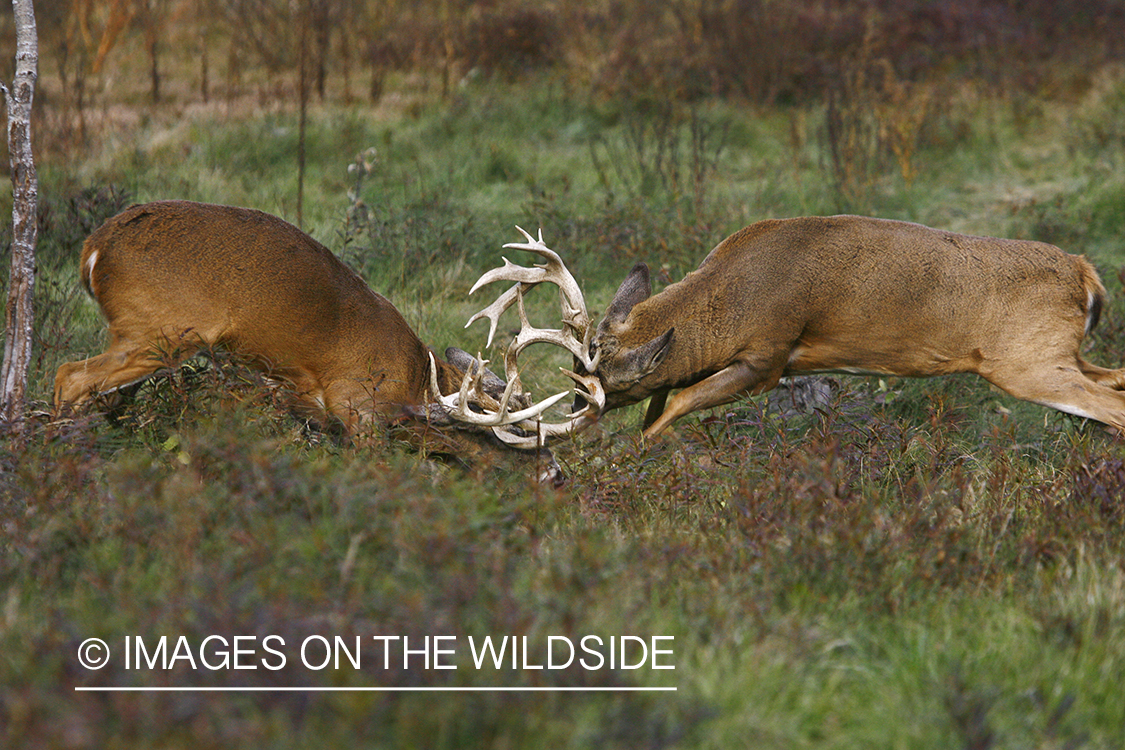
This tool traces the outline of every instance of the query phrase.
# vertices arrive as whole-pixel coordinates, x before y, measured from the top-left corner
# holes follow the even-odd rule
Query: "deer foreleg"
[[[776,386],[783,372],[783,366],[758,368],[744,361],[736,361],[722,370],[679,392],[669,400],[667,406],[656,420],[643,431],[646,439],[655,438],[678,418],[690,412],[733,402],[742,396],[764,392]],[[651,404],[646,419],[652,412]]]
[[[653,393],[650,397],[644,420],[644,428],[647,429],[660,417],[664,410],[669,391],[667,388]]]

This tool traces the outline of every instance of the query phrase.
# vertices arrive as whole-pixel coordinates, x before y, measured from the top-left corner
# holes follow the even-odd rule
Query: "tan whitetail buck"
[[[1125,370],[1106,369],[1086,362],[1080,354],[1082,340],[1097,323],[1105,291],[1091,263],[1045,243],[960,235],[905,222],[850,216],[760,221],[726,238],[685,278],[652,297],[648,267],[638,263],[622,284],[595,331],[570,274],[559,284],[572,312],[562,328],[536,340],[553,340],[575,354],[581,409],[564,422],[539,428],[543,436],[568,433],[595,419],[601,412],[649,398],[644,435],[653,439],[682,415],[773,389],[781,377],[824,372],[919,377],[968,372],[978,374],[1015,397],[1099,421],[1125,433]],[[558,256],[528,235],[529,244],[509,246],[532,250],[548,258],[547,266],[526,270],[509,263],[484,275],[476,286],[502,279],[519,282],[505,296],[473,318],[489,317],[494,332],[499,313],[518,300],[525,333],[529,329],[521,297],[543,279],[533,273],[560,263]]]
[[[375,420],[414,419],[448,426],[456,421],[523,448],[538,450],[533,421],[553,400],[534,405],[484,368],[484,363],[455,348],[446,352],[454,365],[436,358],[390,302],[378,294],[320,243],[279,218],[254,210],[181,201],[163,201],[132,207],[106,222],[86,239],[81,258],[81,279],[109,322],[109,346],[103,354],[61,366],[56,374],[54,401],[59,414],[91,398],[138,382],[213,346],[226,347],[270,378],[290,385],[294,408],[308,417],[331,415],[350,433]],[[554,466],[545,450],[538,457]],[[525,407],[512,413],[509,403]]]

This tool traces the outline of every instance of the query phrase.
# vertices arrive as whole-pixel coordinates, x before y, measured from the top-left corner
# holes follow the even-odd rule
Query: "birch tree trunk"
[[[30,116],[37,73],[38,49],[35,19],[32,0],[12,0],[16,29],[16,62],[14,82],[11,89],[0,83],[7,105],[8,139],[13,197],[12,259],[5,320],[6,326],[3,365],[0,371],[0,421],[10,426],[21,423],[25,413],[28,374],[31,357],[35,263],[34,255],[37,236],[37,211],[38,183],[32,154]]]

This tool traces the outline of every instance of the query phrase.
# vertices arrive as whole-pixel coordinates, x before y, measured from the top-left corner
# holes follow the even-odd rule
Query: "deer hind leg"
[[[1053,408],[1074,415],[1096,420],[1111,426],[1125,434],[1125,393],[1118,389],[1123,380],[1125,373],[1092,366],[1079,359],[1073,364],[1046,363],[1017,372],[990,373],[988,380],[1015,397]]]
[[[1091,364],[1079,358],[1078,363],[1079,367],[1084,375],[1095,382],[1115,390],[1125,390],[1125,369],[1110,369]]]
[[[162,368],[175,367],[198,351],[199,346],[183,347],[171,352],[163,352],[147,338],[140,340],[115,338],[104,353],[84,360],[61,365],[56,374],[54,392],[54,404],[56,415],[66,408],[72,408],[98,395],[113,392],[146,379]]]
[[[670,399],[662,414],[643,431],[646,439],[653,439],[680,417],[694,411],[730,403],[745,395],[755,395],[769,390],[776,386],[784,370],[784,357],[778,361],[759,366],[740,360],[733,363],[722,370],[682,390]]]

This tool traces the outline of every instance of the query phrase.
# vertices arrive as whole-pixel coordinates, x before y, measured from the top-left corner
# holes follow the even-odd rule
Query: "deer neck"
[[[700,294],[690,274],[685,279],[668,287],[635,306],[626,320],[620,339],[622,345],[630,348],[639,346],[673,328],[675,332],[671,350],[665,361],[650,377],[659,381],[659,386],[678,387],[680,383],[695,378],[711,369],[708,364],[713,361],[713,335],[711,329],[716,312],[708,294]]]

